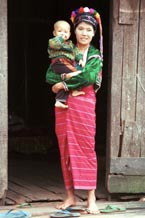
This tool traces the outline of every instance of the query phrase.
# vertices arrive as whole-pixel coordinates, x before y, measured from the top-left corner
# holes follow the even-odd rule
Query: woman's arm
[[[61,74],[54,73],[51,67],[52,66],[49,66],[46,72],[46,82],[53,85],[54,84],[60,82],[62,82]]]
[[[96,82],[98,86],[99,82],[101,85],[101,80],[100,73],[102,69],[102,60],[99,55],[99,50],[97,55],[96,53],[96,49],[94,54],[94,49],[91,49],[90,52],[89,59],[86,64],[82,71],[82,73],[75,76],[69,79],[65,78],[65,83],[68,89],[71,90],[78,88],[78,87],[87,86],[91,84],[96,84]],[[51,84],[55,84],[63,81],[60,74],[55,74],[52,70],[50,65],[46,73],[46,82],[50,83]]]
[[[70,79],[65,81],[66,84],[69,90],[71,90],[75,89],[79,87],[86,86],[97,83],[99,86],[99,81],[101,84],[102,77],[101,79],[100,73],[102,69],[102,61],[99,57],[97,58],[94,57],[87,61],[87,62],[83,70],[82,69],[82,73],[78,75],[73,77]]]

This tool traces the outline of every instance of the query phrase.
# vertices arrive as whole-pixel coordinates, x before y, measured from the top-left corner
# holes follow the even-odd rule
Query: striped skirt
[[[92,86],[88,86],[83,89],[86,95],[82,95],[75,97],[73,97],[70,92],[67,103],[68,105],[68,109],[64,109],[58,108],[55,109],[55,128],[59,146],[61,160],[61,164],[65,187],[67,189],[78,189],[89,190],[96,189],[97,173],[97,159],[95,149],[95,143],[96,121],[96,115],[95,111],[96,101],[96,96],[94,90]]]

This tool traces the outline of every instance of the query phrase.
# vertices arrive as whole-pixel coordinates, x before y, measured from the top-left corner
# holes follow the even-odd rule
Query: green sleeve
[[[62,46],[64,42],[63,38],[59,36],[55,36],[57,37],[54,37],[50,39],[49,38],[48,48],[55,49],[60,49]]]
[[[87,62],[81,73],[79,75],[75,76],[70,79],[66,81],[65,81],[68,88],[70,90],[77,89],[75,88],[86,86],[93,84],[97,84],[98,87],[99,85],[100,87],[102,78],[101,79],[100,73],[102,69],[102,60],[100,58],[96,58],[94,57],[87,61]]]
[[[53,72],[51,68],[51,66],[49,66],[46,72],[46,82],[53,85],[54,84],[60,82],[62,82],[61,75]]]

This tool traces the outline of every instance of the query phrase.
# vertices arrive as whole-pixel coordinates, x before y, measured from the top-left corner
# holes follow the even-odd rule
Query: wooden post
[[[7,27],[7,0],[0,0],[0,203],[2,204],[7,188],[7,155],[8,127],[7,122],[8,118],[7,95],[7,82],[8,62],[8,49],[7,44],[8,46]]]

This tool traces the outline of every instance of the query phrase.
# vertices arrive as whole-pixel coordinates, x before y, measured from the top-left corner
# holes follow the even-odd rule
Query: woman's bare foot
[[[97,202],[93,202],[93,200],[88,206],[86,210],[88,214],[99,214],[100,212],[96,203]]]
[[[74,190],[73,189],[67,190],[67,198],[64,200],[65,201],[55,207],[58,209],[60,209],[64,210],[68,207],[73,206],[77,205],[76,204],[74,192]]]
[[[96,200],[95,194],[95,190],[89,190],[88,193],[88,199],[86,212],[89,214],[99,214],[100,212],[97,205]]]
[[[58,205],[55,206],[57,207],[55,208],[64,210],[68,207],[77,205],[76,204],[76,203],[74,199],[67,198],[65,201]]]

